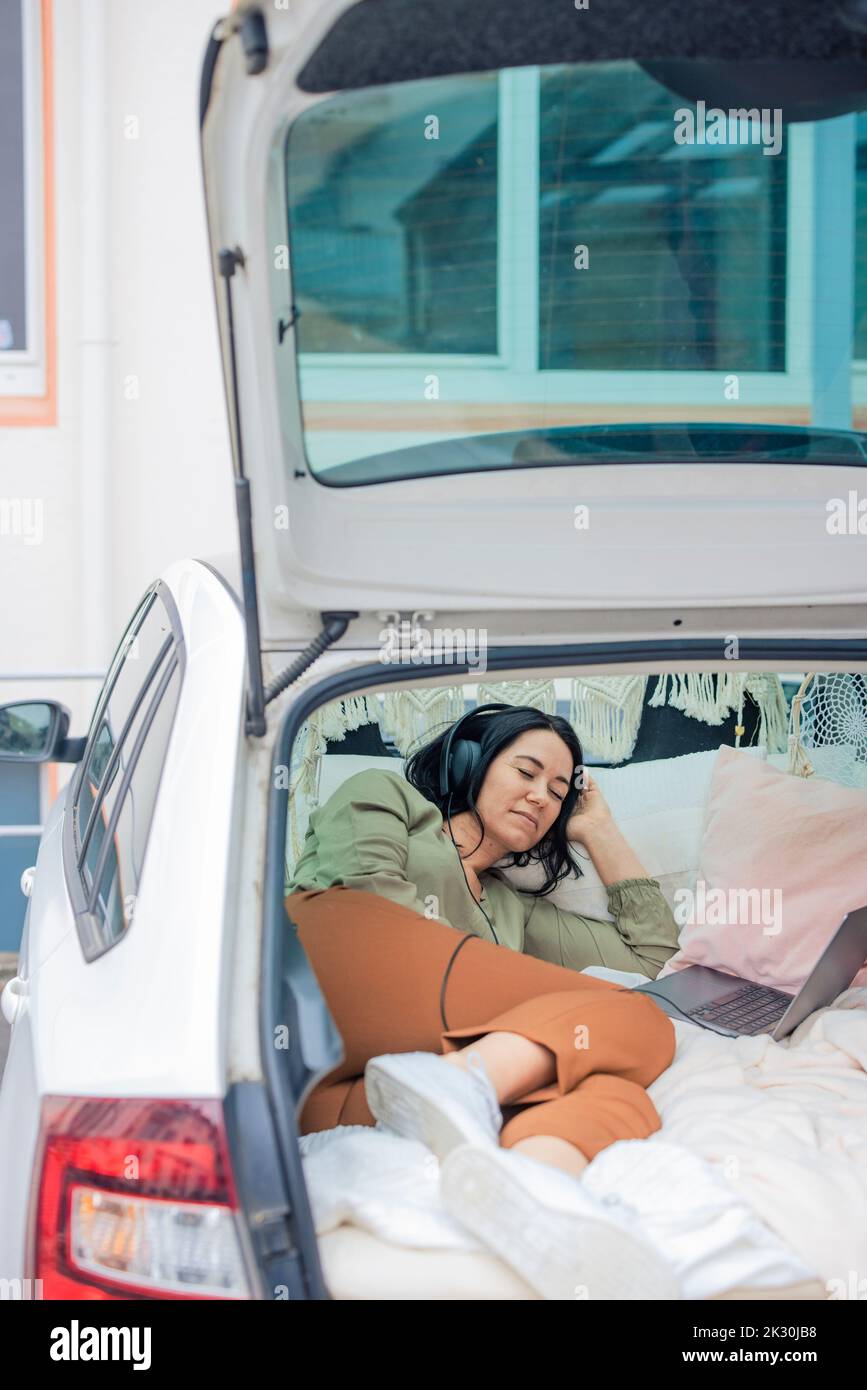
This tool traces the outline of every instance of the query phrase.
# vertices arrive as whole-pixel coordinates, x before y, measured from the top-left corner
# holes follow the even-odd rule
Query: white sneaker
[[[453,1150],[442,1165],[440,1179],[441,1196],[449,1212],[543,1297],[550,1300],[675,1300],[681,1297],[680,1285],[661,1251],[642,1235],[637,1213],[630,1219],[628,1203],[603,1204],[583,1187],[581,1179],[508,1148],[463,1146]]]
[[[464,1144],[498,1147],[503,1120],[496,1094],[480,1056],[470,1052],[468,1069],[446,1061],[443,1056],[429,1052],[418,1051],[383,1055],[369,1060],[365,1069],[365,1088],[369,1108],[384,1127],[404,1136],[421,1140],[441,1159],[456,1146]]]

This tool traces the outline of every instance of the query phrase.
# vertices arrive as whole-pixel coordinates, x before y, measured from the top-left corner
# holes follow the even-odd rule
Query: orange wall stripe
[[[42,78],[44,249],[45,358],[46,390],[43,396],[0,396],[0,427],[51,427],[57,425],[56,340],[57,334],[56,315],[55,196],[54,158],[53,27],[53,0],[41,0]]]
[[[367,431],[381,433],[412,430],[434,433],[438,430],[495,432],[508,429],[539,428],[598,423],[693,419],[707,421],[763,422],[781,424],[809,424],[809,408],[777,405],[745,406],[740,402],[735,406],[718,405],[697,407],[682,403],[663,405],[646,403],[626,404],[619,402],[612,404],[549,402],[459,403],[441,401],[437,403],[306,401],[303,408],[305,428],[309,431]]]

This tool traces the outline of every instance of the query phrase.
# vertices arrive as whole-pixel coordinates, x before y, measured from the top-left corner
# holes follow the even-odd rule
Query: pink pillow
[[[827,779],[797,777],[734,749],[721,746],[712,778],[695,892],[679,889],[674,916],[682,924],[678,951],[661,970],[659,978],[692,964],[706,965],[794,993],[798,991],[847,912],[867,904],[867,791],[845,788]],[[867,986],[867,969],[860,970],[854,984]]]

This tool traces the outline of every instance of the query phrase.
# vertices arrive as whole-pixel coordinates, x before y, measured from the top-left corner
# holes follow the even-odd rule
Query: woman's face
[[[482,817],[487,835],[501,842],[506,850],[525,851],[539,843],[556,820],[570,787],[574,769],[571,752],[559,735],[549,729],[533,729],[522,734],[492,760],[477,798],[477,807]]]

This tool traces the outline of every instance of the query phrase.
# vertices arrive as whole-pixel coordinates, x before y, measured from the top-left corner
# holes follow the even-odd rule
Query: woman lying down
[[[618,1140],[644,1138],[660,1128],[660,1118],[645,1089],[674,1059],[673,1023],[651,998],[579,972],[586,966],[608,966],[654,977],[677,948],[677,925],[656,881],[650,878],[621,834],[599,790],[583,771],[581,745],[567,720],[529,707],[481,706],[408,759],[404,775],[373,769],[350,777],[311,818],[286,905],[343,1041],[346,1059],[313,1089],[301,1113],[301,1134],[345,1124],[375,1124],[425,1143],[441,1160],[441,1197],[451,1213],[545,1298],[572,1298],[581,1285],[592,1299],[678,1298],[677,1280],[641,1232],[583,1188],[580,1175],[597,1153]],[[613,924],[560,910],[546,896],[559,881],[577,872],[568,843],[584,846],[607,889]],[[536,893],[515,890],[494,867],[506,858],[510,865],[540,861],[547,877]]]

